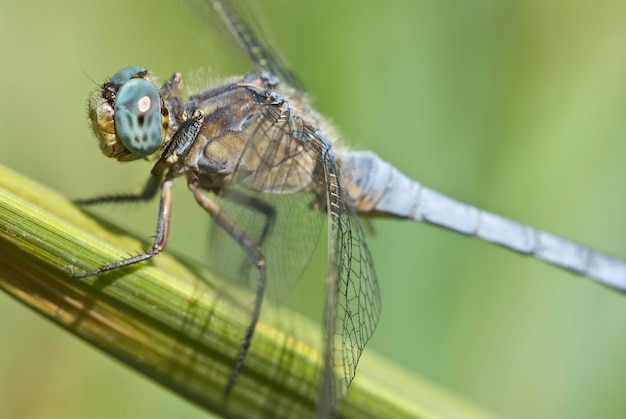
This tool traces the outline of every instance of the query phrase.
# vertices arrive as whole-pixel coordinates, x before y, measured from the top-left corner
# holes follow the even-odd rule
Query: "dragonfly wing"
[[[305,90],[304,86],[300,79],[292,72],[276,52],[265,44],[250,28],[248,24],[244,21],[230,2],[225,0],[208,0],[229,31],[232,36],[242,49],[243,49],[260,72],[276,76],[282,81],[294,88],[304,92]]]
[[[331,143],[321,132],[315,131],[296,116],[286,102],[269,104],[258,109],[250,119],[250,125],[245,129],[244,147],[231,179],[233,184],[225,185],[220,194],[222,208],[260,249],[266,261],[269,295],[280,301],[287,296],[306,265],[316,245],[324,212],[328,214],[328,266],[323,379],[320,388],[319,410],[332,412],[336,400],[344,396],[353,379],[360,356],[378,321],[381,308],[380,293],[364,233],[347,190]],[[217,228],[212,235],[211,260],[217,271],[256,291],[258,284],[258,274],[241,248]]]
[[[266,268],[267,280],[265,295],[275,301],[282,302],[288,297],[307,264],[319,240],[319,234],[321,229],[322,215],[315,211],[311,211],[309,206],[310,196],[305,194],[273,195],[259,192],[236,186],[225,189],[220,201],[221,208],[242,230],[251,241],[260,248]],[[221,228],[213,226],[210,233],[209,256],[209,264],[217,274],[255,292],[260,284],[258,271],[244,249]]]
[[[225,188],[223,194],[225,210],[254,236],[267,259],[269,294],[281,298],[287,293],[304,268],[313,250],[302,238],[312,236],[314,229],[305,228],[305,224],[319,229],[320,221],[314,213],[327,212],[329,229],[327,291],[325,330],[324,367],[318,406],[318,416],[330,416],[337,400],[345,395],[354,377],[361,353],[376,327],[381,309],[380,292],[363,230],[343,182],[337,160],[330,142],[320,133],[305,125],[302,120],[292,116],[289,107],[269,106],[261,109],[255,127],[250,133],[233,179],[238,186]],[[270,84],[278,83],[278,79],[301,92],[305,91],[302,83],[284,64],[280,58],[257,37],[240,17],[229,1],[215,0],[210,2],[232,35]],[[227,257],[232,251],[220,245],[218,238],[213,238],[215,257]],[[289,284],[286,290],[273,290],[271,282],[279,279]],[[234,275],[229,276],[242,278],[249,287],[255,287],[253,276]],[[297,257],[286,267],[284,259]],[[274,83],[272,76],[279,76]]]
[[[321,168],[321,140],[298,119],[293,116],[290,107],[271,104],[263,106],[253,114],[241,140],[244,146],[229,183],[224,186],[219,193],[221,209],[241,228],[248,238],[260,248],[265,260],[268,280],[266,293],[274,300],[281,301],[287,297],[306,266],[319,240],[323,215],[319,204],[320,198],[323,194],[323,172]],[[221,229],[213,228],[210,239],[210,263],[217,272],[241,285],[256,291],[258,285],[258,272],[243,249]]]
[[[327,292],[325,328],[325,363],[318,407],[318,417],[325,417],[331,414],[336,401],[344,396],[355,375],[359,359],[378,322],[381,309],[381,296],[370,253],[366,243],[365,234],[357,216],[355,209],[346,189],[332,149],[330,147],[325,154],[325,176],[327,184],[327,194],[329,227]]]

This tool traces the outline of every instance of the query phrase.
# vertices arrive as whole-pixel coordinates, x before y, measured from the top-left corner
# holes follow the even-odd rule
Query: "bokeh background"
[[[307,85],[320,111],[332,119],[352,147],[373,150],[412,177],[437,190],[473,204],[626,258],[626,2],[609,1],[482,0],[466,1],[275,1],[259,3],[254,12],[272,41]],[[385,303],[380,324],[368,349],[500,416],[514,418],[626,418],[626,296],[526,257],[429,226],[399,221],[374,221],[370,242]],[[190,17],[187,6],[178,1],[37,1],[0,0],[0,161],[72,198],[135,190],[142,185],[150,166],[145,161],[125,166],[102,157],[86,122],[86,95],[119,68],[139,63],[165,79],[176,70],[198,81],[250,70],[238,51],[213,28]],[[0,418],[197,418],[204,413],[84,344],[4,295],[0,295]],[[207,236],[196,234],[209,222],[179,181],[176,193],[170,248],[202,260]],[[319,319],[324,259],[316,257],[289,304]],[[152,235],[157,204],[138,207],[104,208],[99,213],[145,237]]]

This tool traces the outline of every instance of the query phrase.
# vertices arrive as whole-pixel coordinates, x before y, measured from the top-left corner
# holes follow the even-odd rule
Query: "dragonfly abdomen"
[[[425,187],[409,178],[372,152],[346,152],[342,160],[349,184],[348,189],[360,216],[371,217],[390,217],[408,219],[424,222],[485,240],[536,258],[578,274],[586,276],[621,291],[626,291],[626,262],[622,260],[552,234],[483,210],[458,201]]]

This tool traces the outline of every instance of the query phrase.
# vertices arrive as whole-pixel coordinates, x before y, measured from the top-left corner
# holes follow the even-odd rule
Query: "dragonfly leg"
[[[83,278],[146,260],[157,254],[163,250],[166,244],[168,236],[172,199],[172,178],[167,178],[163,183],[161,187],[161,194],[158,219],[156,232],[153,244],[151,250],[134,256],[101,266],[91,271],[77,273],[71,267],[71,275],[75,278]]]
[[[276,209],[271,205],[261,199],[249,195],[239,191],[231,191],[222,198],[233,201],[240,205],[260,213],[265,219],[262,232],[258,238],[254,238],[254,242],[259,249],[264,243],[272,229],[276,218]],[[254,267],[249,264],[244,260],[241,265],[239,271],[240,278],[246,277],[248,270]]]
[[[106,203],[134,202],[141,201],[147,201],[153,198],[157,193],[161,179],[161,175],[153,174],[146,183],[142,191],[137,194],[125,194],[105,196],[83,199],[79,199],[72,201],[78,205],[94,205]]]
[[[257,243],[257,247],[261,247],[272,230],[276,217],[276,210],[273,206],[261,199],[249,195],[239,191],[228,191],[230,192],[222,198],[229,200],[258,212],[264,216],[266,220],[264,224],[263,229]]]
[[[258,245],[249,238],[246,234],[227,214],[222,211],[220,206],[201,191],[196,184],[189,182],[188,187],[192,192],[197,202],[209,213],[216,225],[223,229],[240,245],[247,255],[250,261],[259,271],[259,281],[257,287],[255,301],[251,320],[246,331],[239,354],[236,365],[228,382],[223,392],[227,394],[231,391],[242,369],[259,318],[266,281],[265,259]]]

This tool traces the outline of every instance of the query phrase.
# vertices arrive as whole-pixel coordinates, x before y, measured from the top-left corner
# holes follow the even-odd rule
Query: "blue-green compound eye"
[[[134,75],[135,76],[140,73],[148,71],[146,69],[140,66],[132,66],[121,69],[117,72],[110,78],[110,82],[120,85],[131,79]]]
[[[155,152],[159,147],[162,135],[161,116],[161,103],[159,93],[154,84],[147,80],[140,78],[136,78],[126,81],[117,91],[114,109],[114,117],[116,133],[121,142],[130,152],[142,156],[147,156]]]

